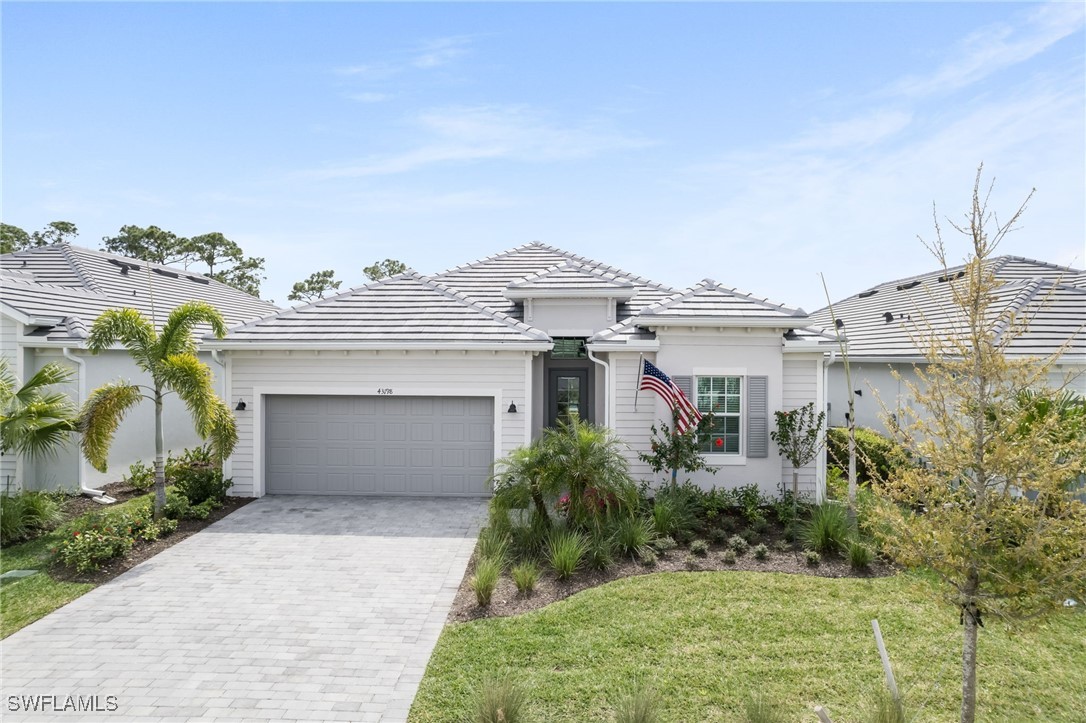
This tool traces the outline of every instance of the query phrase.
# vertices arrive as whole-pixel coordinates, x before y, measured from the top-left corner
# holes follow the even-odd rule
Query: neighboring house
[[[792,475],[768,435],[773,412],[824,401],[824,358],[834,339],[810,328],[806,312],[766,301],[707,280],[681,292],[550,246],[534,243],[430,276],[409,272],[231,329],[225,340],[205,340],[206,347],[224,352],[231,399],[245,402],[246,410],[237,412],[240,441],[228,464],[236,495],[301,494],[487,495],[492,463],[571,414],[612,427],[627,445],[634,475],[651,480],[651,471],[636,455],[650,448],[650,425],[671,416],[661,398],[637,389],[642,355],[672,377],[704,411],[718,404],[717,430],[703,441],[708,460],[720,473],[695,477],[703,486],[757,483],[770,494]],[[823,464],[818,461],[802,471],[803,490],[814,497],[823,494]]]
[[[149,381],[121,348],[94,356],[85,351],[87,333],[97,317],[108,308],[135,307],[160,327],[172,309],[188,300],[204,300],[217,308],[230,326],[279,311],[276,306],[195,273],[61,243],[0,256],[0,352],[20,378],[26,380],[51,360],[73,366],[78,375],[69,392],[79,405],[98,385],[121,378],[143,383]],[[129,464],[139,460],[154,461],[154,420],[152,404],[143,404],[127,415],[119,428],[109,454],[109,473],[100,474],[83,461],[74,440],[53,459],[34,461],[4,454],[0,467],[2,490],[31,489],[80,489],[119,480]],[[179,451],[201,443],[185,407],[174,397],[169,397],[165,407],[165,438],[168,449]],[[207,352],[200,357],[210,364],[221,385],[221,369]]]
[[[838,326],[847,341],[853,389],[860,392],[855,398],[856,424],[885,432],[905,406],[913,404],[908,384],[917,382],[916,368],[926,364],[920,345],[934,336],[945,337],[953,332],[957,311],[952,301],[951,286],[965,275],[963,265],[881,284],[832,305]],[[1015,256],[1003,256],[990,259],[988,267],[1000,284],[989,311],[994,315],[1013,314],[1016,322],[1026,324],[1025,331],[1009,345],[1008,353],[1017,357],[1060,355],[1049,383],[1065,384],[1070,376],[1071,389],[1086,395],[1086,273],[1074,269]],[[835,354],[829,373],[830,426],[845,426],[848,400],[843,360]],[[835,327],[828,307],[811,314],[811,323],[829,331]]]

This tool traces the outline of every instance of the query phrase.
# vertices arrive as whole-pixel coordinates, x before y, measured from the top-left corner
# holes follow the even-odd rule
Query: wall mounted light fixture
[[[518,412],[518,410],[515,404],[516,403],[510,403],[509,408],[508,406],[507,412],[511,414],[514,414]]]
[[[239,399],[235,408],[236,411],[245,411],[247,407],[246,403],[243,399]]]

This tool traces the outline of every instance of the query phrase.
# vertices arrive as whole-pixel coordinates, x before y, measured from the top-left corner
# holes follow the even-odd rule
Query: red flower
[[[723,446],[723,441],[720,437],[715,440],[715,446],[719,447]]]
[[[74,537],[78,537],[80,534],[80,532],[76,531],[75,531],[73,535]]]

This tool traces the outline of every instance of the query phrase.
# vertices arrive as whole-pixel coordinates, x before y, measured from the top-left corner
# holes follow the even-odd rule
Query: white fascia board
[[[583,290],[549,289],[531,289],[509,288],[504,293],[506,298],[512,300],[519,300],[543,298],[572,299],[603,298],[627,301],[635,296],[637,290],[633,288],[627,289],[591,289]]]
[[[804,327],[805,317],[778,317],[772,318],[762,317],[720,316],[708,317],[704,316],[690,317],[678,316],[646,315],[642,314],[635,317],[637,325],[654,330],[663,327],[683,327],[776,328],[784,330]]]
[[[320,350],[345,351],[354,350],[405,351],[409,350],[498,351],[547,351],[553,348],[553,341],[505,343],[484,343],[474,344],[427,342],[408,343],[362,343],[332,342],[257,342],[212,340],[204,339],[201,343],[201,348],[210,349],[231,350],[291,351],[302,352]]]
[[[805,342],[785,341],[782,348],[783,353],[816,352],[824,351],[830,345],[836,346],[836,342],[827,341],[825,342]]]
[[[640,342],[622,343],[615,343],[599,342],[586,344],[586,349],[595,352],[655,352],[660,350],[660,341],[638,341]]]
[[[63,322],[64,317],[44,316],[32,316],[25,313],[7,303],[0,303],[0,310],[5,315],[22,324],[30,326],[54,326]]]

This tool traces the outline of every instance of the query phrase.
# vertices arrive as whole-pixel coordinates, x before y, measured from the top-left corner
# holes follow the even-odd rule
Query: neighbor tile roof
[[[922,356],[919,346],[934,335],[945,337],[954,333],[961,319],[952,299],[953,288],[966,275],[964,265],[878,285],[834,304],[833,310],[842,327],[851,357],[899,357],[910,360]],[[1015,256],[1003,256],[990,259],[986,267],[1000,284],[989,308],[990,320],[1002,319],[1005,327],[1013,318],[1017,325],[1026,325],[1007,347],[1013,353],[1027,355],[1048,355],[1058,351],[1067,343],[1066,353],[1079,356],[1086,364],[1086,288],[1080,287],[1083,271]],[[811,314],[811,320],[827,331],[834,328],[828,307]]]
[[[276,312],[278,307],[202,275],[179,269],[60,243],[0,256],[0,287],[2,304],[28,316],[56,320],[54,324],[37,332],[36,336],[56,341],[85,339],[87,329],[102,312],[111,308],[133,307],[161,325],[173,309],[186,301],[199,300],[210,303],[219,310],[229,326]]]
[[[434,279],[412,272],[407,272],[265,318],[231,329],[225,341],[294,342],[316,344],[354,343],[389,345],[461,344],[546,343],[550,340],[546,334],[500,312],[489,308]]]

